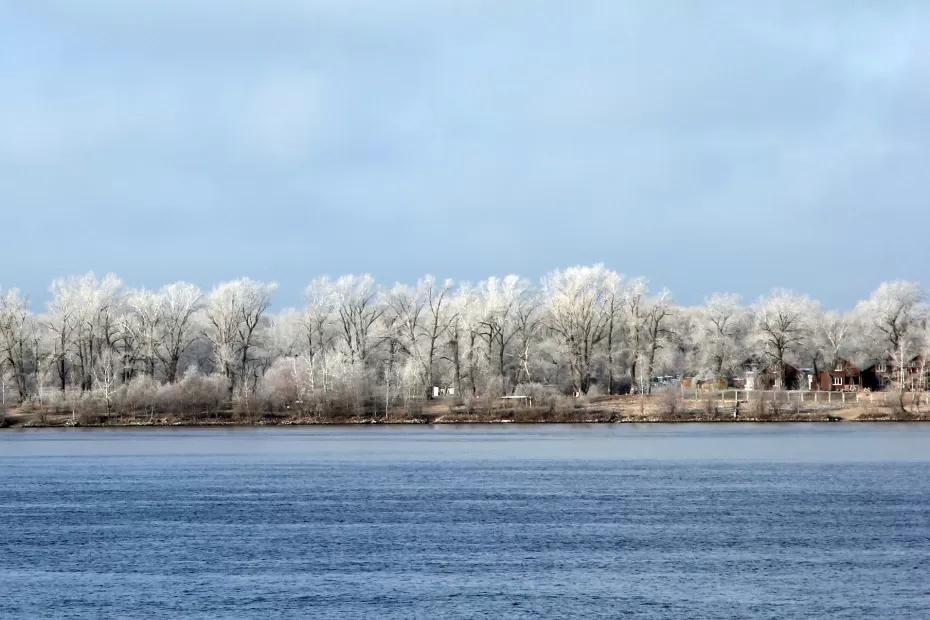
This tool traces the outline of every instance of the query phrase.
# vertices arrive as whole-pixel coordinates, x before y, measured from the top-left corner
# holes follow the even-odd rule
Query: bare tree
[[[877,290],[866,300],[857,306],[856,313],[866,328],[881,355],[892,358],[896,372],[896,381],[901,391],[905,390],[907,367],[910,361],[916,354],[920,347],[921,328],[926,321],[928,314],[923,290],[915,283],[903,281],[882,283]]]
[[[748,327],[748,318],[738,295],[728,294],[713,294],[705,303],[700,318],[702,331],[703,351],[707,366],[715,379],[724,379],[736,363],[740,363],[744,348],[743,343]]]
[[[372,327],[383,313],[383,308],[380,304],[380,289],[369,274],[351,275],[340,277],[335,283],[336,307],[342,330],[343,340],[351,363],[358,363],[365,367],[368,361],[372,339]]]
[[[781,387],[787,387],[787,358],[792,354],[796,354],[809,338],[811,333],[810,320],[816,314],[817,308],[815,303],[805,296],[798,295],[786,290],[779,289],[774,291],[768,296],[761,299],[756,308],[756,331],[757,339],[764,353],[771,359],[778,369]]]
[[[631,385],[635,387],[639,378],[637,373],[642,364],[642,357],[646,331],[644,305],[644,301],[649,288],[646,280],[642,278],[636,278],[629,283],[624,298],[624,312],[626,324],[627,344],[629,351]],[[641,387],[643,382],[639,381]]]
[[[34,362],[34,341],[32,335],[35,331],[34,318],[20,292],[14,289],[0,295],[0,352],[3,356],[0,360],[0,369],[5,364],[9,367],[17,389],[19,401],[23,402],[29,397],[31,389],[30,383],[31,367]]]
[[[334,283],[325,276],[314,280],[305,290],[304,329],[308,352],[311,363],[315,362],[318,356],[325,356],[327,351],[331,350],[336,337],[333,327],[333,317],[336,309],[338,297]]]
[[[212,291],[207,300],[206,313],[208,324],[207,336],[212,342],[218,365],[228,379],[230,395],[237,386],[244,395],[255,387],[249,383],[253,350],[262,320],[270,304],[277,285],[273,283],[261,283],[246,278],[221,284]]]
[[[511,356],[510,345],[517,332],[517,317],[522,306],[527,303],[530,292],[529,283],[515,275],[509,275],[503,278],[492,277],[482,282],[479,288],[483,305],[482,315],[479,321],[480,329],[479,333],[486,345],[488,365],[496,365],[502,393],[507,393],[509,386],[507,374],[507,360]]]
[[[92,389],[94,381],[94,365],[104,349],[113,349],[120,309],[122,282],[112,273],[99,280],[92,272],[81,276],[54,281],[51,288],[53,295],[52,307],[60,308],[57,314],[68,317],[70,330],[71,342],[80,373],[80,385],[83,392]]]
[[[592,360],[598,344],[609,334],[612,316],[608,311],[609,294],[608,281],[611,275],[602,264],[591,267],[574,267],[564,270],[551,272],[542,282],[545,299],[547,328],[559,338],[569,359],[569,365],[576,395],[588,393],[592,380]]]
[[[126,311],[121,318],[125,340],[132,343],[126,350],[123,363],[130,370],[138,359],[143,365],[143,374],[153,378],[156,372],[157,352],[160,347],[161,328],[163,305],[159,295],[146,290],[130,291],[125,298]],[[132,378],[131,369],[123,379],[127,381]]]
[[[649,301],[645,314],[645,329],[647,353],[647,365],[645,374],[647,394],[652,392],[652,380],[656,364],[658,352],[664,347],[664,343],[671,337],[670,320],[674,312],[671,295],[668,290],[663,290],[657,297]]]
[[[418,288],[422,289],[425,300],[425,308],[426,316],[421,329],[425,350],[423,362],[426,378],[428,397],[432,397],[432,388],[435,384],[436,362],[440,342],[455,317],[449,313],[447,300],[453,288],[453,280],[446,279],[439,285],[432,276],[426,276],[419,284]]]
[[[178,378],[180,359],[198,337],[196,326],[196,317],[203,307],[203,295],[199,287],[185,282],[176,282],[162,288],[159,293],[160,299],[160,328],[155,351],[165,369],[165,377],[168,383],[175,383]]]
[[[825,353],[826,361],[831,367],[835,368],[846,354],[846,350],[851,339],[851,329],[853,324],[849,317],[840,313],[831,311],[820,314],[815,317],[815,338],[821,343],[821,347]],[[815,364],[815,374],[817,369]]]

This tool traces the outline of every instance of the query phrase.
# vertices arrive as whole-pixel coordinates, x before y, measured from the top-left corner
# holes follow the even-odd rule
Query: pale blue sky
[[[622,273],[645,276],[689,304],[715,291],[735,291],[751,299],[775,286],[793,287],[835,306],[846,307],[886,279],[923,277],[930,260],[930,4],[887,2],[451,2],[119,1],[45,2],[0,2],[0,203],[3,251],[0,286],[23,288],[41,305],[52,277],[91,270],[116,272],[134,287],[187,279],[205,286],[240,274],[281,283],[280,305],[297,304],[305,284],[316,275],[368,271],[384,282],[411,281],[425,272],[461,280],[514,272],[534,279],[554,267],[601,261]]]

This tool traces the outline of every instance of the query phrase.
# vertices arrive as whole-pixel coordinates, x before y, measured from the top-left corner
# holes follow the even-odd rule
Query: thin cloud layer
[[[183,277],[207,283],[243,273],[280,282],[295,293],[317,274],[370,270],[381,280],[408,280],[427,270],[467,280],[512,270],[534,277],[558,265],[602,261],[623,272],[644,273],[685,301],[696,301],[712,290],[734,290],[749,298],[778,285],[804,290],[836,306],[847,305],[887,278],[921,279],[930,255],[926,242],[930,116],[929,9],[919,2],[855,7],[845,3],[657,5],[653,3],[315,3],[50,2],[1,5],[0,185],[7,260],[0,281],[44,300],[44,284],[65,269],[117,271],[139,286]]]

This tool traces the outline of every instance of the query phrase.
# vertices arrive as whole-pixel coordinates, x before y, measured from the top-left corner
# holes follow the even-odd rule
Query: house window
[[[839,386],[843,385],[843,378],[839,376],[834,376],[832,379],[832,384],[835,386]]]
[[[887,366],[886,362],[880,362],[877,368],[878,372],[883,372],[881,373],[887,372]]]
[[[835,365],[835,371],[839,372],[844,370],[842,361],[838,361]]]

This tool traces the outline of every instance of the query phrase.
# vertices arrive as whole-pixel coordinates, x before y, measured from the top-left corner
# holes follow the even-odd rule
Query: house
[[[822,391],[839,391],[854,392],[863,389],[863,372],[859,367],[848,360],[840,358],[833,364],[832,368],[817,373],[813,380],[811,389]]]
[[[892,356],[888,356],[872,362],[862,371],[863,387],[877,391],[893,388],[903,381],[903,386],[906,391],[923,391],[928,389],[928,368],[925,358],[920,354],[910,359],[902,371]]]
[[[879,391],[887,389],[893,382],[894,374],[894,361],[889,355],[881,359],[872,361],[866,364],[862,371],[862,382],[864,388],[874,391]]]

